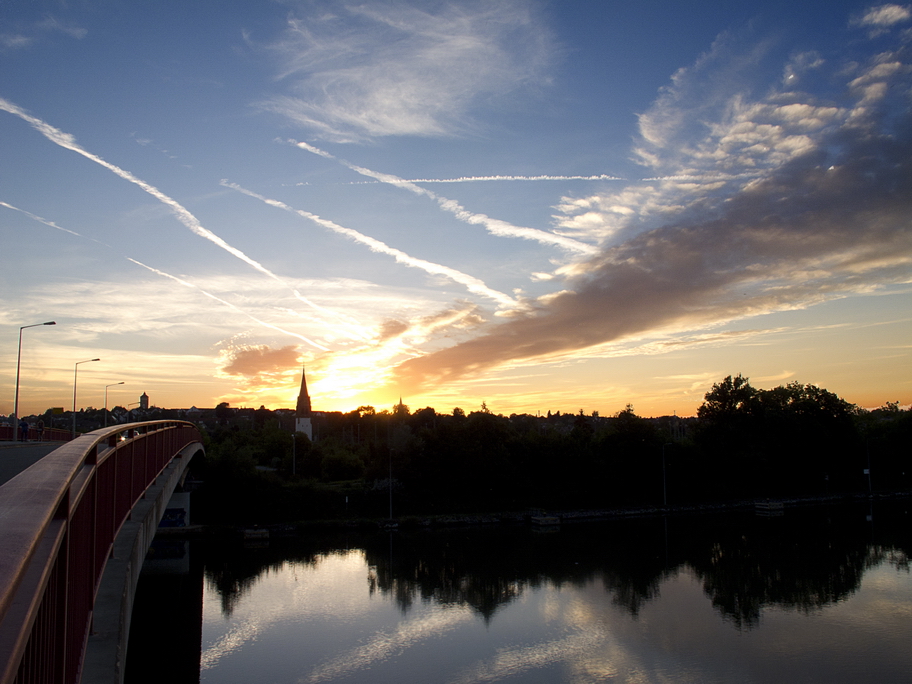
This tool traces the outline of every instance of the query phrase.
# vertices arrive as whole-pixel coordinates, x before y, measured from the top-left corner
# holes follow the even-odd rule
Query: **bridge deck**
[[[66,442],[31,442],[27,443],[15,442],[0,442],[0,487],[8,481],[61,445]]]

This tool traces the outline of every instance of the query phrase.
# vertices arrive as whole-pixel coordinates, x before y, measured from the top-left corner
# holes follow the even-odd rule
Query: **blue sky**
[[[304,362],[316,409],[349,410],[363,404],[477,408],[483,400],[494,412],[579,411],[610,414],[631,403],[640,415],[692,414],[713,382],[740,371],[761,388],[794,381],[818,384],[866,407],[912,400],[910,261],[910,120],[912,12],[909,5],[848,2],[368,2],[111,2],[5,2],[0,9],[0,361],[0,414],[12,411],[19,327],[50,320],[58,325],[23,330],[20,413],[70,405],[75,362],[102,358],[79,368],[80,405],[101,406],[105,384],[125,382],[110,391],[109,405],[135,403],[143,390],[159,406],[292,406]]]

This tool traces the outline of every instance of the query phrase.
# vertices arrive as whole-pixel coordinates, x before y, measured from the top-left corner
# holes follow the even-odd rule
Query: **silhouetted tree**
[[[232,417],[232,413],[227,402],[221,402],[216,406],[215,413],[218,424],[223,425],[228,425]]]

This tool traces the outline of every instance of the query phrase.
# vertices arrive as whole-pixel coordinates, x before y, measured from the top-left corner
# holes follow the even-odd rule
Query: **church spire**
[[[295,414],[297,418],[310,418],[312,409],[311,404],[311,400],[307,389],[306,380],[306,366],[302,370],[302,375],[301,386],[297,401],[296,410]]]
[[[312,410],[310,397],[307,389],[306,380],[306,367],[303,367],[302,372],[301,388],[298,397],[295,414],[295,431],[306,434],[309,439],[313,440]]]

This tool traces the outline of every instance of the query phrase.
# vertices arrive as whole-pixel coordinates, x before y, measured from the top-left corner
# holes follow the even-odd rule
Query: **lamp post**
[[[73,404],[73,421],[72,436],[74,440],[76,437],[76,409],[77,387],[77,382],[78,366],[83,363],[100,361],[101,360],[98,358],[76,362],[74,369],[74,381]]]
[[[666,470],[665,447],[673,444],[671,443],[664,443],[662,449],[662,455],[663,477],[663,507],[667,507],[667,497],[666,474]]]
[[[110,384],[105,386],[104,403],[104,427],[108,426],[107,425],[107,391],[110,386],[122,385],[125,384],[123,380],[121,382]]]
[[[135,402],[131,403],[128,403],[126,407],[129,415],[128,414],[129,422],[133,422],[132,419],[132,408],[130,407],[137,406],[141,403],[139,402]]]
[[[36,327],[44,325],[56,325],[56,321],[50,321],[42,323],[24,326],[20,327],[19,334],[19,340],[17,358],[17,367],[15,393],[14,408],[12,418],[13,440],[14,442],[18,431],[18,402],[19,392],[20,370],[21,357],[22,335],[22,331],[27,328]]]

